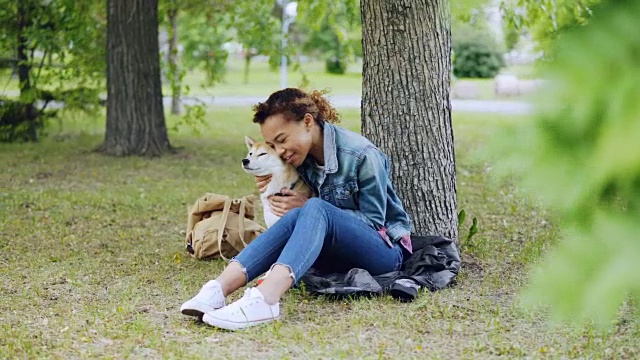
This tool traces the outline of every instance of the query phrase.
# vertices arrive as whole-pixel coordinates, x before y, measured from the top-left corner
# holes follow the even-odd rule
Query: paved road
[[[531,104],[519,101],[500,101],[478,100],[466,100],[454,99],[452,102],[452,110],[458,112],[490,113],[509,114],[527,114],[532,112],[533,108]],[[250,106],[266,99],[266,96],[195,96],[183,98],[183,104],[201,103],[213,106]],[[361,98],[357,95],[335,95],[329,97],[332,104],[338,108],[359,108],[361,103]],[[10,96],[14,97],[18,95],[16,91],[4,91],[0,96]],[[171,97],[164,97],[164,104],[168,106],[171,100]],[[58,107],[62,104],[53,104],[54,107]]]
[[[477,100],[466,100],[454,99],[452,102],[452,111],[484,113],[517,114],[527,114],[533,111],[532,105],[528,103],[519,101],[499,101]],[[197,102],[215,106],[250,106],[266,99],[266,97],[260,96],[228,96],[206,97],[189,97],[183,99],[184,104],[192,104]],[[338,108],[359,108],[361,104],[361,100],[360,96],[354,95],[335,95],[329,97],[332,104]],[[164,101],[165,105],[169,105],[171,100],[165,96]]]

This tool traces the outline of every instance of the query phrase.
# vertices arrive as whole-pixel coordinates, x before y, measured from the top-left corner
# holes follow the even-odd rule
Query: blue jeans
[[[308,199],[302,208],[296,208],[289,211],[271,227],[253,241],[232,260],[238,262],[244,269],[249,282],[268,270],[275,264],[283,265],[291,271],[295,283],[313,266],[327,272],[343,272],[353,268],[365,269],[373,275],[377,275],[401,269],[403,257],[401,247],[396,243],[392,248],[384,241],[378,232],[351,213],[342,210],[319,198]]]

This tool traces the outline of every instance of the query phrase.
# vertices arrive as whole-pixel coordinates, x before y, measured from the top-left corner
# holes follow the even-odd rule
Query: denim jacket
[[[316,170],[317,166],[313,157],[308,157],[302,165],[298,167],[298,171],[319,197],[342,209],[352,213],[380,233],[384,240],[396,242],[402,239],[407,239],[411,231],[411,222],[392,186],[390,176],[389,162],[387,156],[367,139],[358,134],[325,122],[323,126],[324,138],[324,174],[319,174]]]

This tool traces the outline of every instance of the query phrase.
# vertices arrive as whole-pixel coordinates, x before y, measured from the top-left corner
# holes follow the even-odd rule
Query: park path
[[[495,113],[511,115],[528,114],[533,112],[533,106],[527,102],[519,101],[491,100],[472,100],[452,99],[452,110],[462,112],[487,113]],[[182,98],[185,105],[197,103],[201,103],[212,106],[250,106],[266,99],[265,96],[196,96]],[[337,108],[359,108],[361,104],[361,97],[356,95],[334,95],[329,97],[330,102]],[[170,104],[171,98],[166,96],[163,101],[167,106]]]
[[[452,99],[452,110],[458,112],[487,113],[493,113],[511,115],[515,115],[528,114],[533,112],[533,106],[527,102],[519,101],[493,100],[474,100]],[[210,106],[251,106],[266,99],[266,96],[190,96],[188,97],[183,97],[183,104],[188,105],[198,103]],[[333,95],[328,97],[332,104],[337,108],[359,108],[361,103],[361,97],[357,95]],[[16,91],[2,91],[0,96],[16,97],[19,93]],[[171,97],[164,97],[163,101],[166,107],[171,103]],[[63,105],[54,103],[52,107],[60,107]]]

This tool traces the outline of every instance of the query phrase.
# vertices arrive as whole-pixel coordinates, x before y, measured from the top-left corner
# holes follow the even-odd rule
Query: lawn
[[[192,69],[185,74],[184,83],[189,89],[185,96],[264,96],[280,89],[280,69],[271,69],[266,61],[253,60],[250,67],[248,82],[244,83],[244,59],[229,56],[223,82],[210,86],[206,86],[204,72],[199,69]],[[324,69],[324,63],[317,61],[301,63],[298,67],[289,66],[287,86],[300,86],[305,85],[309,88],[325,89],[330,90],[332,95],[362,95],[362,61],[350,64],[345,74],[341,75],[327,74]],[[508,97],[496,95],[494,91],[494,79],[460,79],[453,82],[453,86],[463,82],[475,88],[475,99],[482,100],[523,100],[527,97],[517,96]],[[0,71],[0,97],[4,93],[14,97],[19,90],[17,79],[9,77],[10,73],[7,69]],[[532,76],[532,66],[515,66],[502,69],[502,73],[515,74],[526,79]],[[166,83],[163,87],[163,95],[171,96],[170,84]]]
[[[205,73],[200,69],[192,69],[185,74],[184,84],[190,88],[187,96],[263,96],[280,89],[280,69],[271,69],[266,61],[253,60],[250,67],[248,82],[244,83],[244,59],[230,56],[227,62],[226,71],[223,77],[223,81],[212,86],[206,86],[205,81]],[[333,95],[361,95],[362,78],[361,71],[362,62],[350,64],[345,74],[341,75],[326,74],[323,62],[313,61],[294,66],[289,66],[287,86],[294,86],[307,85],[311,88],[326,89],[330,90]],[[19,85],[16,77],[11,78],[9,69],[0,69],[0,95],[7,92],[12,96],[18,92]],[[166,97],[171,95],[171,87],[167,81],[163,87],[163,93]]]
[[[188,206],[204,192],[216,192],[239,196],[254,192],[253,180],[242,172],[239,163],[245,152],[242,135],[259,135],[247,108],[216,109],[208,116],[209,127],[196,136],[187,129],[171,136],[173,145],[182,148],[177,154],[154,159],[104,157],[92,151],[102,140],[103,120],[68,116],[63,124],[51,124],[48,136],[39,144],[0,144],[0,358],[257,358],[471,358],[590,358],[631,359],[640,357],[640,325],[631,304],[621,308],[620,318],[607,330],[591,326],[549,325],[545,311],[520,308],[516,294],[526,284],[527,270],[558,237],[551,212],[527,201],[512,185],[490,180],[492,162],[478,154],[500,129],[528,119],[454,113],[460,209],[479,219],[480,232],[469,242],[461,232],[464,265],[455,285],[436,293],[422,292],[416,302],[404,305],[388,297],[334,301],[312,296],[293,289],[283,300],[283,321],[235,333],[215,330],[179,314],[178,307],[224,266],[222,261],[202,262],[191,259],[182,248]],[[346,127],[358,130],[359,112],[352,110],[343,112]]]
[[[230,96],[263,96],[280,89],[280,68],[271,69],[266,61],[254,60],[251,63],[248,82],[244,83],[244,60],[230,55],[227,64],[223,81],[211,87],[201,85],[204,79],[204,74],[197,69],[189,71],[186,75],[184,81],[191,89],[190,94],[195,95]],[[289,66],[287,74],[287,86],[299,86],[307,84],[309,88],[328,89],[335,95],[361,95],[362,77],[361,71],[362,67],[362,62],[350,64],[345,74],[341,75],[329,74],[325,72],[324,63],[316,61],[301,63],[298,67]],[[170,87],[165,87],[164,95],[170,95]]]

